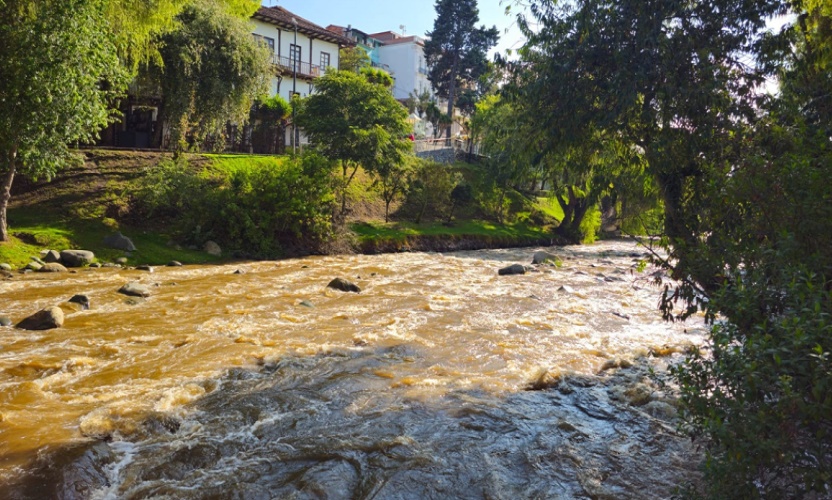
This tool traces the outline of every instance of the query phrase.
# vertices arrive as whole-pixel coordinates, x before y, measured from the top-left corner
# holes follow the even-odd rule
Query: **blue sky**
[[[359,2],[353,2],[342,0],[262,0],[263,6],[273,6],[278,5],[296,14],[324,27],[330,24],[345,26],[350,25],[360,30],[370,33],[392,30],[401,33],[400,26],[405,26],[405,34],[424,36],[427,31],[432,30],[435,17],[435,0],[363,0]],[[503,52],[508,48],[518,48],[522,42],[522,36],[514,24],[514,15],[505,16],[505,8],[513,0],[479,0],[480,23],[489,27],[496,26],[500,33],[500,42],[496,50]]]

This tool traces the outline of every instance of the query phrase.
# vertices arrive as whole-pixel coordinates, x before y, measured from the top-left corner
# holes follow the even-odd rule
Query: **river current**
[[[675,432],[675,403],[647,374],[679,359],[680,352],[702,342],[702,319],[683,324],[664,323],[656,310],[660,289],[651,283],[655,269],[638,270],[645,249],[632,242],[618,241],[579,247],[316,257],[279,261],[139,270],[87,269],[61,276],[32,274],[0,282],[0,313],[18,321],[42,308],[60,304],[67,314],[63,328],[40,332],[0,328],[0,498],[378,498],[670,498],[677,485],[696,480],[698,454],[687,438]],[[525,275],[498,277],[497,270],[515,262],[528,265],[537,249],[557,254],[562,265],[540,265]],[[152,288],[147,299],[129,299],[116,291],[132,280]],[[341,292],[325,287],[336,276],[360,285],[361,293]],[[87,294],[92,308],[84,311],[66,301],[75,294]]]

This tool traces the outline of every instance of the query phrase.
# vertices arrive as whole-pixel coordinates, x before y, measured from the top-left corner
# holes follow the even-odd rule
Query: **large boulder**
[[[151,295],[149,288],[144,285],[134,282],[130,282],[121,287],[118,292],[125,295],[136,297],[147,297]]]
[[[534,254],[532,264],[538,265],[547,263],[558,264],[559,260],[556,255],[543,251],[539,251]]]
[[[94,261],[95,257],[93,252],[85,250],[65,250],[60,252],[60,261],[67,267],[73,268],[76,267],[82,267],[90,264]]]
[[[36,272],[49,273],[67,272],[67,268],[59,263],[55,262],[48,262],[39,268]]]
[[[210,240],[205,243],[204,247],[204,251],[209,254],[218,257],[222,255],[222,250],[220,246],[215,242]]]
[[[8,271],[12,271],[12,266],[7,263],[0,263],[0,270]]]
[[[515,264],[504,268],[503,268],[498,271],[498,275],[502,276],[507,275],[522,275],[526,273],[526,267],[520,264]]]
[[[103,244],[110,248],[122,250],[129,252],[132,252],[137,250],[131,239],[123,235],[119,232],[111,235],[104,238]]]
[[[64,312],[58,307],[51,307],[42,310],[16,324],[16,328],[27,330],[45,330],[57,328],[62,326],[64,322]]]
[[[347,292],[359,293],[361,290],[358,286],[344,279],[340,278],[334,278],[327,286],[328,288],[332,288],[340,291]]]
[[[60,253],[54,250],[47,250],[43,255],[43,261],[46,263],[61,263],[61,257]]]

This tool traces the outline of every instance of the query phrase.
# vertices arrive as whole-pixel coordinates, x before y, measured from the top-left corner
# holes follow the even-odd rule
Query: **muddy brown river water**
[[[87,269],[58,277],[33,274],[0,282],[0,313],[17,321],[42,308],[62,303],[77,293],[90,296],[91,310],[79,311],[68,306],[63,328],[42,332],[0,328],[0,498],[376,498],[669,498],[677,484],[697,479],[695,448],[673,429],[674,404],[646,375],[679,358],[677,353],[702,341],[702,322],[664,324],[656,310],[659,292],[636,267],[644,249],[622,240],[581,247],[547,248],[563,261],[560,267],[544,265],[522,276],[497,276],[497,269],[516,262],[528,264],[537,248],[439,254],[424,253],[339,256],[153,270]],[[130,280],[151,286],[151,297],[131,301],[116,291]],[[361,293],[343,293],[325,287],[334,276],[348,279],[362,287]]]

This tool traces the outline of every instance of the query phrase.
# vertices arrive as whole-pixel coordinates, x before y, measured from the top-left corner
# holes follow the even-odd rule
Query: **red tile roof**
[[[290,12],[282,7],[276,6],[272,7],[260,7],[252,17],[261,21],[281,27],[290,30],[294,30],[295,26],[293,18],[297,21],[297,31],[310,37],[338,44],[340,46],[355,46],[355,42],[343,36],[339,35]]]

